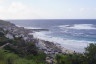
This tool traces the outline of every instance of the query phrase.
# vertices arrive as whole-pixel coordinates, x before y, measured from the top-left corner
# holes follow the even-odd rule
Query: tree
[[[86,48],[85,49],[85,53],[84,54],[89,64],[96,64],[96,43],[92,43]]]

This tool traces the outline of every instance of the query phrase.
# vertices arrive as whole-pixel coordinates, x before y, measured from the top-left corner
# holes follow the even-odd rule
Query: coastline
[[[40,50],[41,49],[45,49],[50,47],[51,48],[58,51],[59,52],[61,53],[59,54],[73,54],[75,52],[76,54],[76,52],[70,49],[65,48],[60,45],[59,43],[55,43],[47,40],[43,40],[39,38],[35,38],[34,35],[35,34],[32,34],[35,39],[37,39],[39,44],[43,45],[45,45],[40,48],[39,46]],[[37,30],[38,30],[38,29],[37,28]],[[44,46],[45,46],[46,47],[44,47]],[[43,48],[42,48],[42,47],[43,47]]]
[[[49,35],[47,34],[51,34],[51,31],[46,32],[48,31],[44,32],[46,31],[40,31],[42,32],[37,32],[33,33],[33,36],[36,38],[47,41],[52,42],[55,44],[58,44],[63,48],[74,51],[77,53],[82,53],[86,51],[84,50],[86,46],[87,47],[90,43],[94,43],[90,41],[79,40],[75,40],[66,38],[56,37]]]
[[[25,42],[29,43],[33,43],[38,50],[39,51],[43,52],[46,56],[45,59],[46,62],[54,64],[55,61],[54,60],[57,55],[64,55],[78,53],[74,51],[63,47],[59,44],[57,43],[46,40],[43,40],[39,38],[35,38],[34,36],[34,32],[36,32],[36,31],[40,30],[38,31],[44,31],[42,30],[44,29],[35,29],[36,30],[34,31],[34,29],[33,30],[31,29],[26,29],[23,27],[19,27],[14,24],[10,23],[8,24],[2,25],[1,23],[0,28],[4,29],[5,32],[7,32],[5,36],[6,37],[9,39],[15,40],[13,39],[18,38],[22,38]],[[7,45],[6,43],[3,47]],[[24,54],[26,52],[25,50]],[[45,31],[45,28],[44,30]],[[31,48],[30,49],[31,51]]]
[[[78,26],[79,24],[79,28],[80,26],[82,27],[83,26],[87,27],[86,25],[89,25],[87,26],[92,28],[94,27],[92,27],[88,24],[86,22],[86,24],[81,21],[82,24],[79,23],[74,21],[74,23],[69,23],[67,25],[65,20],[63,20],[59,23],[61,24],[57,24],[57,22],[58,22],[60,21],[53,22],[49,21],[48,23],[44,20],[40,21],[40,24],[38,19],[38,22],[36,19],[36,22],[32,20],[31,19],[31,23],[30,20],[17,20],[19,21],[14,20],[13,22],[11,21],[13,23],[17,25],[20,25],[21,27],[23,26],[24,28],[33,29],[46,29],[46,28],[50,30],[48,31],[41,31],[37,32],[39,31],[34,31],[34,35],[36,35],[36,38],[39,38],[43,40],[52,42],[57,43],[58,43],[63,47],[70,50],[70,49],[75,51],[78,52],[82,53],[86,51],[85,50],[84,48],[86,47],[91,43],[92,43],[96,42],[95,39],[94,35],[95,37],[95,32],[93,29],[91,33],[91,29],[87,29],[87,28],[83,30],[81,27],[80,29],[80,31],[78,27],[75,26]],[[90,24],[93,26],[94,26],[94,23]],[[74,29],[70,27],[76,27],[74,28]],[[61,26],[63,27],[58,27]],[[52,21],[54,21],[53,19]],[[71,22],[71,20],[69,21]],[[20,21],[22,22],[19,22]],[[26,22],[27,21],[29,22]]]
[[[33,38],[37,40],[40,45],[42,41],[43,45],[45,45],[45,49],[48,50],[49,47],[55,50],[56,52],[57,50],[56,54],[72,54],[76,51],[73,51],[73,50],[62,47],[59,43],[50,42],[50,41],[43,40],[39,38],[35,38],[34,35],[35,34],[31,34],[35,32],[46,31],[50,31],[47,29],[41,29],[35,28],[37,29],[26,29],[30,31],[28,34],[33,36]],[[54,54],[56,53],[52,51],[54,50],[50,51],[53,52]],[[22,27],[25,29],[27,28]],[[43,51],[45,52],[44,49]],[[40,49],[42,49],[41,47]],[[17,25],[17,27],[18,27],[18,26]]]
[[[37,38],[34,38],[34,36],[33,35],[30,35],[30,33],[36,32],[36,31],[43,31],[44,30],[44,31],[48,31],[48,29],[34,29],[32,30],[32,29],[26,29],[23,27],[20,26],[20,27],[16,26],[15,24],[11,23],[10,22],[4,21],[2,23],[4,23],[5,25],[2,25],[0,27],[3,28],[5,31],[9,31],[9,34],[8,35],[11,35],[11,37],[13,37],[13,35],[15,35],[15,37],[23,37],[23,38],[25,41],[31,42],[31,41],[34,41],[37,40],[38,44],[40,41],[37,40]],[[39,40],[40,40],[45,43],[44,44],[49,48],[46,49],[49,54],[50,50],[51,50],[52,53],[55,53],[56,52],[56,54],[62,53],[61,54],[64,53],[65,54],[65,53],[74,53],[71,50],[63,48],[61,46],[59,46],[53,42],[49,42],[49,41],[41,40],[40,38]],[[45,50],[44,52],[46,52]],[[51,49],[48,49],[51,48]],[[7,25],[5,26],[5,25]],[[51,44],[49,45],[49,44]],[[56,51],[54,52],[54,51]],[[35,31],[34,30],[35,30]],[[56,48],[57,48],[57,49]],[[52,50],[51,49],[52,49]],[[55,49],[56,49],[56,50]]]
[[[58,50],[58,52],[62,53],[66,54],[64,53],[71,54],[72,54],[76,51],[73,51],[73,50],[62,47],[59,43],[55,43],[47,40],[43,40],[39,38],[34,37],[34,35],[33,33],[43,31],[49,31],[49,29],[35,28],[37,29],[33,28],[29,28],[23,27],[22,28],[26,29],[30,31],[30,33],[28,33],[28,34],[33,36],[33,38],[35,38],[38,42],[38,43],[42,42],[44,45],[48,46],[49,44],[47,43],[50,43],[51,47],[49,47],[54,49],[57,48]],[[17,25],[16,25],[17,27],[22,27]]]

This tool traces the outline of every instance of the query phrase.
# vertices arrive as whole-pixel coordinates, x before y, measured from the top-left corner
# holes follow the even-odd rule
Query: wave
[[[96,29],[96,27],[92,24],[75,24],[73,25],[62,25],[58,26],[62,29],[66,29],[64,28],[71,29],[88,29],[86,30],[92,29]]]
[[[83,41],[76,40],[72,40],[64,38],[58,37],[54,37],[46,35],[47,34],[51,32],[46,32],[48,33],[44,32],[36,32],[33,34],[35,38],[38,38],[43,40],[52,42],[60,44],[61,46],[67,49],[69,49],[73,50],[77,52],[84,52],[84,48],[88,46],[89,43],[94,43],[90,41],[85,41],[81,40]]]
[[[17,25],[15,26],[20,27],[21,27],[23,26]]]

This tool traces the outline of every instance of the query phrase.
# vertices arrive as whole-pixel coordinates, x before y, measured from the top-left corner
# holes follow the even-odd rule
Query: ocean
[[[91,43],[96,43],[96,19],[42,19],[38,20],[40,19],[36,20],[37,19],[33,20],[7,20],[10,21],[12,23],[16,24],[15,25],[24,27],[28,29],[41,29],[41,28],[45,29],[49,29],[49,31],[44,31],[36,32],[34,33],[34,37],[37,38],[44,40],[49,41],[60,44],[61,46],[67,49],[69,49],[73,50],[77,52],[84,52],[84,48],[86,47]]]

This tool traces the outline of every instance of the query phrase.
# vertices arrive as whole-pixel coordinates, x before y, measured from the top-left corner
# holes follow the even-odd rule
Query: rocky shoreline
[[[47,41],[39,39],[32,37],[34,36],[29,34],[32,33],[35,31],[48,31],[48,29],[32,29],[34,30],[30,29],[26,29],[23,27],[17,27],[16,25],[6,21],[0,20],[0,28],[4,30],[6,33],[6,35],[5,36],[10,39],[14,39],[14,37],[22,37],[23,39],[24,40],[28,42],[34,42],[36,46],[46,54],[47,54],[47,56],[46,61],[51,62],[53,62],[54,58],[56,54],[73,54],[74,52],[74,51],[63,48],[58,44],[56,44],[52,42]]]

